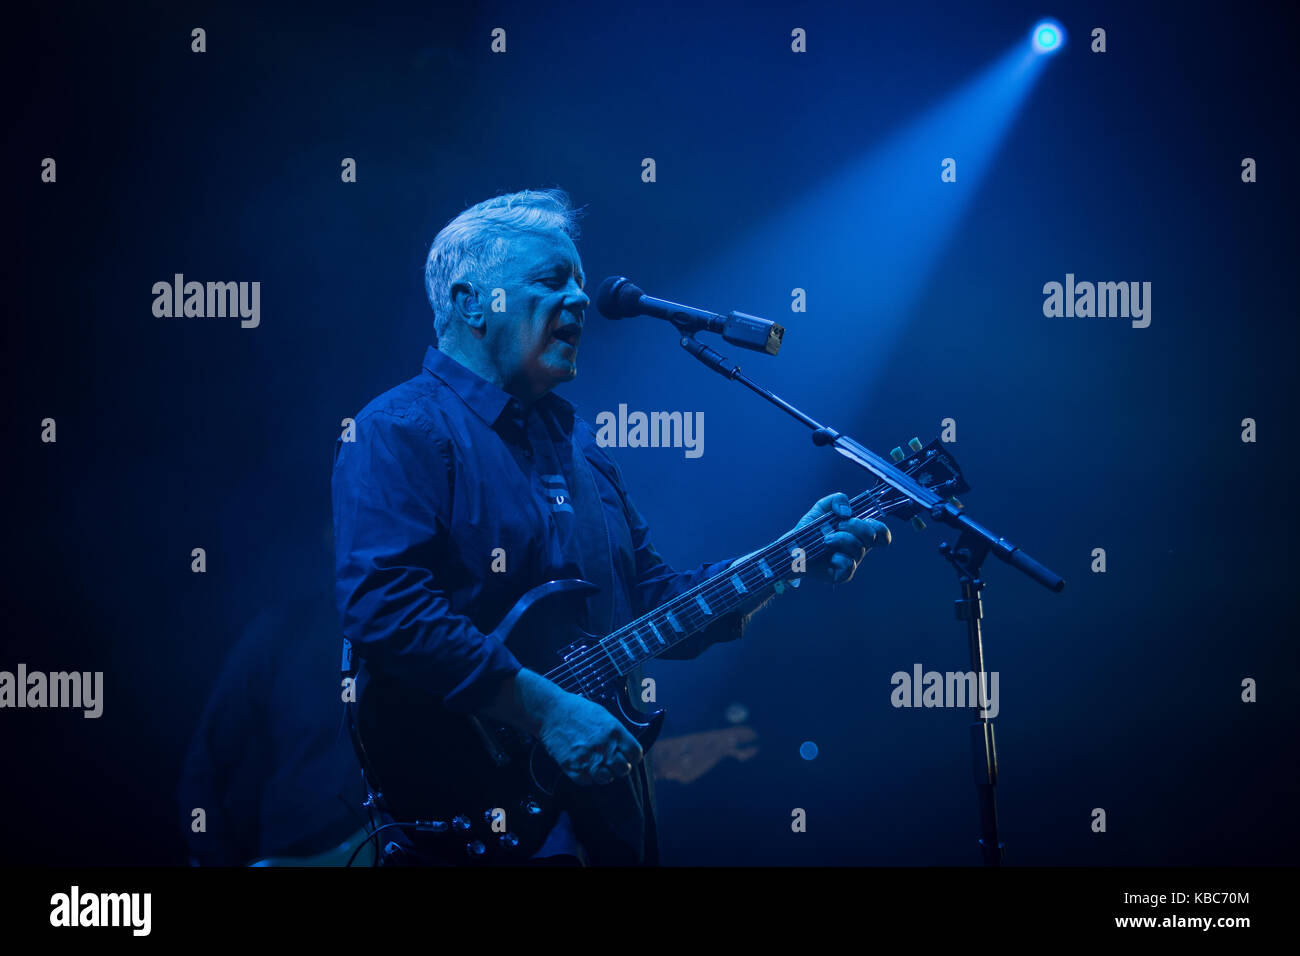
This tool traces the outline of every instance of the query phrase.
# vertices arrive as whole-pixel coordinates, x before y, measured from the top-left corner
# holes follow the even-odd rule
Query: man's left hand
[[[808,563],[806,574],[835,583],[844,583],[851,580],[859,563],[872,547],[889,545],[892,539],[888,528],[883,522],[853,517],[849,497],[840,491],[818,500],[793,529],[797,531],[828,514],[836,514],[844,519],[836,524],[837,530],[827,537],[827,549],[819,558]]]

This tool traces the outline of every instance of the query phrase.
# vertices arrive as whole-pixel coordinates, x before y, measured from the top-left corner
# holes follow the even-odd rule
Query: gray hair
[[[581,212],[572,208],[567,192],[558,188],[527,190],[496,196],[466,209],[445,225],[431,244],[425,265],[425,290],[434,314],[435,345],[445,336],[453,317],[452,288],[457,282],[474,280],[487,283],[509,259],[509,235],[520,232],[560,230],[572,240],[578,237],[577,219]]]

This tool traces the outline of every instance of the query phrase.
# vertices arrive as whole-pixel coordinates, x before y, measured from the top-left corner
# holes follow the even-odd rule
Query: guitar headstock
[[[924,445],[915,437],[908,442],[907,452],[900,446],[890,451],[890,456],[898,468],[941,497],[951,501],[960,508],[961,504],[956,495],[965,493],[971,489],[964,479],[960,467],[939,437]],[[925,529],[925,524],[920,515],[920,510],[910,499],[900,498],[880,503],[881,512],[909,519],[917,530]]]

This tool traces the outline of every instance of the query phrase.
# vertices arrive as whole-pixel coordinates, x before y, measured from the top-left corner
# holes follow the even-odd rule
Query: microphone
[[[774,355],[779,353],[784,334],[784,327],[756,316],[734,311],[724,315],[703,310],[646,295],[642,290],[624,276],[609,276],[600,284],[596,296],[597,310],[608,319],[620,319],[633,316],[646,315],[671,321],[684,335],[705,331],[721,334],[725,341],[748,349]]]

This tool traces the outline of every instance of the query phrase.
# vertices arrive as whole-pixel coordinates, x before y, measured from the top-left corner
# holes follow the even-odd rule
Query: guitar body
[[[536,739],[512,728],[447,710],[439,698],[404,685],[372,678],[358,702],[357,729],[372,782],[395,822],[420,821],[421,826],[401,828],[422,855],[435,863],[458,865],[518,863],[529,859],[541,846],[565,805],[572,784]],[[525,668],[545,674],[600,640],[576,627],[584,601],[598,589],[587,581],[568,579],[546,582],[523,595],[491,635],[505,643]],[[664,711],[646,715],[627,698],[626,679],[611,671],[608,683],[600,683],[596,674],[582,685],[582,695],[606,707],[648,751],[661,729]]]

